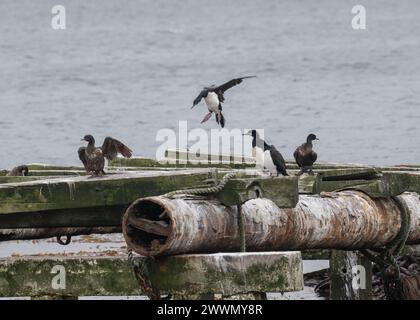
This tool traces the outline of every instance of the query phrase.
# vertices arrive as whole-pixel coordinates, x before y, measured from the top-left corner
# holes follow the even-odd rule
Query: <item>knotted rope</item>
[[[375,253],[368,249],[360,250],[361,253],[365,255],[368,259],[377,264],[380,269],[384,285],[384,291],[388,300],[401,300],[403,292],[400,269],[396,259],[400,254],[406,242],[410,230],[411,218],[407,207],[404,201],[397,197],[393,197],[393,199],[399,208],[401,220],[401,227],[396,237],[391,241],[389,245],[383,248],[379,249]]]
[[[187,195],[195,195],[210,194],[214,194],[219,192],[223,190],[227,183],[232,179],[236,177],[236,173],[227,173],[222,179],[219,184],[211,187],[195,188],[182,190],[178,190],[170,192],[164,195],[165,197],[172,198],[173,196],[182,194]]]

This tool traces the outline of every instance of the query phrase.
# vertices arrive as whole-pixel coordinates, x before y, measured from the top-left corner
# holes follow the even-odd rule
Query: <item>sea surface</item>
[[[156,133],[163,128],[178,129],[178,120],[187,120],[189,129],[200,128],[208,130],[217,128],[214,118],[203,125],[199,124],[207,110],[203,103],[191,110],[192,101],[203,86],[222,83],[237,76],[257,75],[225,93],[224,112],[228,128],[262,128],[269,143],[276,145],[286,158],[292,158],[293,151],[311,131],[321,139],[316,145],[320,161],[384,164],[420,163],[420,2],[416,0],[341,1],[331,0],[263,0],[184,0],[180,1],[158,0],[87,1],[77,0],[0,0],[0,168],[8,168],[21,163],[39,162],[61,164],[75,164],[79,162],[76,151],[81,144],[80,139],[87,133],[93,134],[101,145],[104,137],[109,135],[121,140],[131,147],[136,155],[154,157],[161,142],[156,141]],[[367,15],[367,30],[353,30],[351,8],[357,4],[365,5]],[[51,26],[52,8],[57,3],[66,8],[66,30],[53,30]]]

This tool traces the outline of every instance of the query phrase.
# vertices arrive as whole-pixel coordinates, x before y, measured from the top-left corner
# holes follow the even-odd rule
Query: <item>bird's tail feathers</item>
[[[220,124],[223,129],[225,125],[225,119],[221,111],[220,113]]]

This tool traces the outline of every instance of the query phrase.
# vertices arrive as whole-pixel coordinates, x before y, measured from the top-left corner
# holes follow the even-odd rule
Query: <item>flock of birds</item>
[[[105,159],[112,160],[119,154],[129,159],[132,155],[132,150],[120,141],[111,137],[106,137],[101,147],[95,146],[95,138],[91,135],[85,135],[82,141],[88,142],[87,146],[78,148],[78,155],[80,160],[83,164],[86,172],[95,176],[101,176],[105,174],[104,168],[105,164]],[[214,85],[204,88],[194,100],[191,109],[198,105],[203,98],[209,111],[200,123],[208,121],[214,112],[217,124],[224,128],[226,121],[222,113],[222,103],[225,101],[224,94],[227,90],[239,84],[245,79],[250,78],[254,78],[255,76],[244,77],[233,79],[219,86]],[[252,141],[253,153],[256,158],[258,164],[262,164],[264,168],[272,175],[278,176],[280,174],[286,176],[288,175],[284,158],[278,150],[272,145],[267,144],[264,140],[262,140],[256,130],[250,130],[246,135],[252,136]],[[306,173],[312,174],[312,167],[317,159],[317,154],[313,149],[313,141],[319,139],[313,134],[309,134],[305,142],[296,149],[294,153],[294,158],[300,169],[299,175]],[[13,168],[7,175],[10,176],[25,176],[29,174],[28,167],[24,165]]]

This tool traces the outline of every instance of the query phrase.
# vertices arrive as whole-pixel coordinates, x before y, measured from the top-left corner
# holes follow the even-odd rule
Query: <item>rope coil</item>
[[[392,240],[388,246],[377,250],[367,250],[369,249],[360,250],[361,253],[365,255],[368,259],[377,264],[381,272],[384,285],[384,291],[388,300],[401,300],[403,291],[400,269],[396,259],[400,254],[404,246],[409,234],[411,222],[411,217],[408,208],[404,201],[397,197],[392,197],[399,209],[401,221],[401,227],[396,237]],[[377,251],[375,253],[371,251]]]
[[[201,188],[196,188],[181,190],[176,190],[165,194],[164,196],[170,198],[171,198],[176,195],[195,195],[210,194],[214,194],[219,192],[223,190],[227,183],[232,179],[236,177],[236,173],[227,173],[222,179],[219,184],[216,185],[211,187]]]

